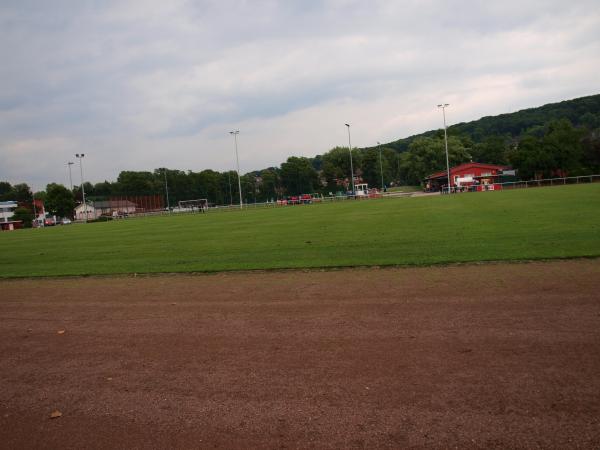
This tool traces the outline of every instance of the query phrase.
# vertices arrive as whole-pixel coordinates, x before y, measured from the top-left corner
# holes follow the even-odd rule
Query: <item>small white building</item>
[[[14,211],[18,206],[17,202],[13,201],[4,201],[0,203],[0,222],[9,222],[14,213]]]
[[[369,195],[369,191],[368,184],[366,183],[362,183],[360,184],[356,184],[355,189],[355,196],[358,197],[368,197]]]
[[[75,216],[76,220],[84,220],[86,216],[86,210],[87,212],[87,220],[93,220],[98,218],[103,215],[115,217],[135,213],[137,207],[135,203],[125,200],[109,200],[107,201],[96,201],[87,203],[87,205],[81,204],[75,208]]]
[[[101,210],[95,208],[92,204],[88,203],[84,205],[83,203],[76,206],[75,211],[75,219],[79,221],[87,220],[93,220],[98,218],[101,214]]]

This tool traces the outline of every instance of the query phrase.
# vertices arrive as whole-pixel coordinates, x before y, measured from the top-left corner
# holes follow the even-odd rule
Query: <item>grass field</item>
[[[415,198],[391,199],[278,208],[238,212],[141,218],[110,222],[0,233],[0,276],[8,277],[203,271],[354,266],[361,265],[420,265],[457,262],[562,258],[600,256],[600,184]]]

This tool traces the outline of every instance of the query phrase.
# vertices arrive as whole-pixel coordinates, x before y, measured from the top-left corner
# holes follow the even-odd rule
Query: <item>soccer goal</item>
[[[208,208],[208,203],[207,199],[197,199],[193,200],[186,200],[178,202],[180,210],[187,210],[193,212],[197,211],[200,212],[205,212]]]

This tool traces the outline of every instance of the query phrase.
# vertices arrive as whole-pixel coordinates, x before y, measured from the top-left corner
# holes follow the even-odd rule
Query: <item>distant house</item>
[[[10,220],[14,214],[15,210],[18,206],[17,202],[13,201],[5,201],[0,203],[0,231],[9,231],[21,228],[23,227],[23,222]]]
[[[508,166],[470,162],[450,168],[450,185],[452,190],[492,190],[501,188],[500,181],[500,177],[509,173],[514,175],[514,171],[510,171]],[[447,190],[448,182],[448,172],[444,170],[430,175],[424,180],[427,191],[436,191]]]
[[[18,206],[17,201],[4,201],[0,203],[0,221],[5,223],[10,221],[8,220],[14,215],[14,211]]]
[[[96,219],[101,216],[101,211],[95,209],[91,202],[84,205],[83,203],[76,206],[75,211],[75,219],[80,221],[85,220],[91,220]]]
[[[76,220],[84,220],[86,216],[86,210],[87,212],[87,220],[91,220],[99,218],[101,216],[120,216],[135,213],[137,208],[136,204],[127,200],[110,200],[106,201],[96,201],[88,202],[87,206],[83,204],[78,205],[75,209],[75,216]]]

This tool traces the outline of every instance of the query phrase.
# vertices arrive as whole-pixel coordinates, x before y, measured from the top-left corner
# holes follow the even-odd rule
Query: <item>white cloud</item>
[[[441,101],[451,102],[448,120],[452,123],[599,92],[600,14],[594,1],[506,1],[499,3],[460,1],[361,2],[348,0],[282,2],[267,1],[137,2],[21,1],[0,4],[0,147],[0,179],[29,183],[38,189],[51,181],[64,181],[66,161],[77,151],[86,151],[86,173],[92,182],[115,178],[121,170],[149,170],[160,166],[196,170],[207,168],[225,170],[233,165],[233,147],[228,130],[240,128],[240,157],[243,171],[279,164],[289,155],[314,155],[348,142],[344,122],[351,121],[353,145],[364,146],[385,142],[440,126],[441,118],[435,105]]]

